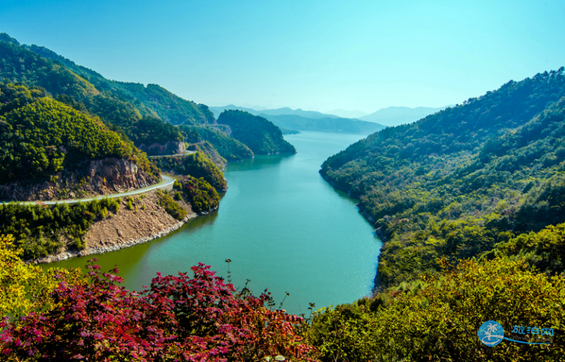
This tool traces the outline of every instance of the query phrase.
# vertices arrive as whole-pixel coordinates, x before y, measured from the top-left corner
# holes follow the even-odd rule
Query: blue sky
[[[546,70],[557,69],[565,64],[565,0],[420,1],[390,0],[311,1],[307,0],[266,1],[126,0],[36,0],[3,0],[0,4],[0,29],[25,44],[42,45],[111,79],[143,83],[157,83],[184,98],[212,106],[231,104],[270,107],[285,106],[326,112],[335,109],[360,110],[369,113],[388,106],[423,106],[436,107],[458,103],[497,88],[510,80],[520,80]]]

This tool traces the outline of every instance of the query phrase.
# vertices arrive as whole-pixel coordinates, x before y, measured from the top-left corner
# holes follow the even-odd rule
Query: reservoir
[[[230,259],[231,280],[235,287],[241,289],[249,278],[248,288],[257,296],[267,287],[275,299],[277,308],[288,292],[282,308],[294,314],[308,313],[309,303],[315,303],[315,309],[350,302],[370,294],[376,270],[381,241],[374,235],[372,227],[358,212],[355,200],[325,182],[318,172],[323,161],[364,136],[358,135],[309,132],[284,136],[299,152],[294,155],[280,155],[262,156],[228,165],[224,173],[230,189],[221,199],[219,211],[189,221],[183,228],[163,238],[133,247],[110,253],[72,259],[44,266],[80,267],[85,265],[87,260],[96,257],[104,272],[117,265],[128,289],[139,290],[145,285],[149,285],[156,273],[175,274],[179,271],[191,273],[190,267],[200,262],[209,265],[220,276],[227,278],[228,266],[225,260]]]

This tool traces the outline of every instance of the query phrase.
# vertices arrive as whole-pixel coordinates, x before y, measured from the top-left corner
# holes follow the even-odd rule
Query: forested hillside
[[[218,130],[204,126],[180,126],[181,131],[185,133],[187,142],[196,143],[203,141],[207,141],[214,146],[220,155],[228,161],[236,161],[248,158],[252,158],[254,155],[252,151],[244,144],[237,140]]]
[[[219,124],[224,124],[229,126],[232,132],[231,136],[244,144],[248,147],[256,154],[292,153],[296,153],[294,146],[284,140],[280,129],[272,123],[264,118],[259,116],[255,116],[245,111],[233,110],[229,110],[221,113],[217,120]]]
[[[360,197],[360,209],[373,220],[380,234],[386,241],[379,259],[377,286],[388,287],[417,278],[422,274],[432,274],[440,270],[437,259],[442,256],[455,265],[459,259],[478,256],[493,249],[497,243],[506,242],[516,235],[565,221],[565,161],[564,121],[565,107],[565,77],[563,69],[543,73],[519,82],[510,81],[497,90],[430,116],[413,124],[384,129],[370,136],[327,160],[320,171],[326,179]]]
[[[92,168],[90,161],[112,158],[127,160],[136,164],[145,174],[144,178],[152,183],[158,179],[158,170],[148,160],[145,155],[135,148],[131,142],[123,139],[116,133],[110,130],[98,120],[82,113],[45,95],[41,89],[27,87],[10,83],[0,83],[0,126],[2,130],[0,134],[0,184],[3,184],[1,192],[5,198],[7,184],[33,184],[48,180],[55,184],[62,171],[68,175],[86,175],[86,168]],[[92,169],[90,176],[94,176]],[[66,177],[67,181],[73,177]]]
[[[208,128],[200,128],[201,140],[210,142],[226,160],[237,160],[254,156],[253,152],[242,143],[230,137],[229,133],[220,133],[219,129],[230,129],[217,124],[213,114],[205,105],[182,99],[158,85],[152,84],[146,85],[108,80],[93,70],[80,66],[44,47],[33,45],[22,45],[15,39],[0,32],[0,79],[9,82],[20,82],[28,86],[38,86],[59,101],[85,114],[100,118],[109,128],[132,140],[138,147],[142,145],[148,146],[155,143],[164,144],[170,141],[179,141],[183,138],[181,132],[170,125],[204,126],[211,125],[219,130]],[[248,141],[258,145],[263,144],[266,153],[286,152],[290,149],[284,140],[280,140],[274,135],[278,129],[255,133]],[[221,165],[225,162],[213,155],[214,151],[208,150],[207,144],[200,147],[216,164]],[[274,149],[272,144],[278,144]]]
[[[152,160],[159,168],[166,172],[170,172],[179,175],[190,175],[196,178],[202,178],[206,181],[219,192],[225,192],[227,189],[227,184],[219,168],[213,163],[201,152],[198,151],[197,152],[186,155],[154,157]]]
[[[16,74],[27,79],[26,74],[37,71],[36,62],[43,63],[39,69],[45,67],[62,66],[60,72],[63,74],[69,72],[84,79],[105,96],[111,98],[130,103],[144,115],[152,115],[174,124],[191,124],[214,123],[213,114],[209,111],[207,106],[182,99],[158,85],[149,84],[146,88],[143,84],[112,81],[105,78],[97,72],[81,66],[67,59],[44,47],[33,45],[29,46],[21,45],[14,39],[5,34],[1,34],[0,41],[6,41],[15,46],[8,50],[8,53],[15,52],[31,60],[33,57],[24,50],[28,50],[40,56],[35,59],[26,63],[27,67],[23,69],[16,63],[12,63],[12,80]],[[54,94],[67,93],[59,91],[55,88],[39,84]],[[45,68],[53,81],[57,82],[56,77]]]

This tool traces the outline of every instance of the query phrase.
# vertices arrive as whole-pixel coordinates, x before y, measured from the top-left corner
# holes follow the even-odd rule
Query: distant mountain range
[[[364,116],[368,114],[362,111],[352,110],[335,109],[335,110],[330,111],[328,112],[329,114],[344,118],[355,118],[359,119],[359,118]]]
[[[369,134],[375,132],[388,126],[394,126],[413,122],[440,111],[448,107],[437,108],[425,107],[410,108],[408,107],[391,107],[385,108],[368,115],[363,116],[359,118],[344,118],[333,114],[329,114],[313,111],[305,111],[301,109],[294,110],[288,107],[275,109],[259,110],[231,105],[220,107],[209,107],[216,117],[225,110],[240,110],[264,117],[284,130],[313,131],[346,133]],[[359,111],[343,111],[337,110],[337,112],[352,114],[363,114]]]
[[[216,116],[226,110],[242,110],[258,116],[264,117],[282,129],[286,134],[290,131],[311,131],[341,133],[369,134],[384,128],[384,126],[373,122],[368,122],[356,119],[344,118],[329,114],[326,114],[314,111],[305,111],[301,109],[294,110],[288,107],[284,108],[263,110],[258,110],[232,105],[221,107],[210,107],[210,109]]]
[[[430,115],[438,112],[448,107],[435,108],[427,107],[418,107],[414,108],[404,107],[387,107],[365,116],[360,117],[359,119],[366,121],[378,123],[387,126],[394,126],[411,123],[419,120],[429,115]]]
[[[232,104],[227,106],[219,107],[209,107],[216,117],[225,110],[242,110],[256,115],[267,116],[290,115],[300,116],[301,117],[311,119],[336,118],[341,118],[331,114],[326,114],[314,111],[306,111],[299,109],[294,110],[287,107],[275,109],[271,109],[259,110],[248,108],[236,106]]]

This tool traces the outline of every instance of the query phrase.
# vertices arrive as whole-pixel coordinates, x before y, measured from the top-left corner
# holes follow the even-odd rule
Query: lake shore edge
[[[190,214],[176,224],[156,233],[140,238],[118,243],[111,245],[91,248],[78,251],[66,251],[40,258],[28,260],[24,261],[27,263],[38,264],[51,263],[66,260],[71,258],[106,253],[120,250],[151,241],[165,236],[181,228],[184,224],[200,215],[196,214]]]
[[[34,264],[41,264],[52,263],[67,260],[71,258],[107,253],[124,249],[164,237],[184,226],[187,222],[199,216],[206,215],[217,210],[216,208],[208,212],[197,213],[191,210],[190,204],[183,202],[178,202],[188,213],[181,221],[170,216],[159,204],[154,190],[146,195],[148,196],[137,202],[143,202],[144,208],[128,209],[124,199],[119,212],[111,217],[95,222],[88,231],[84,238],[87,247],[82,250],[73,250],[68,247],[64,251],[33,259],[24,260],[25,263]]]

